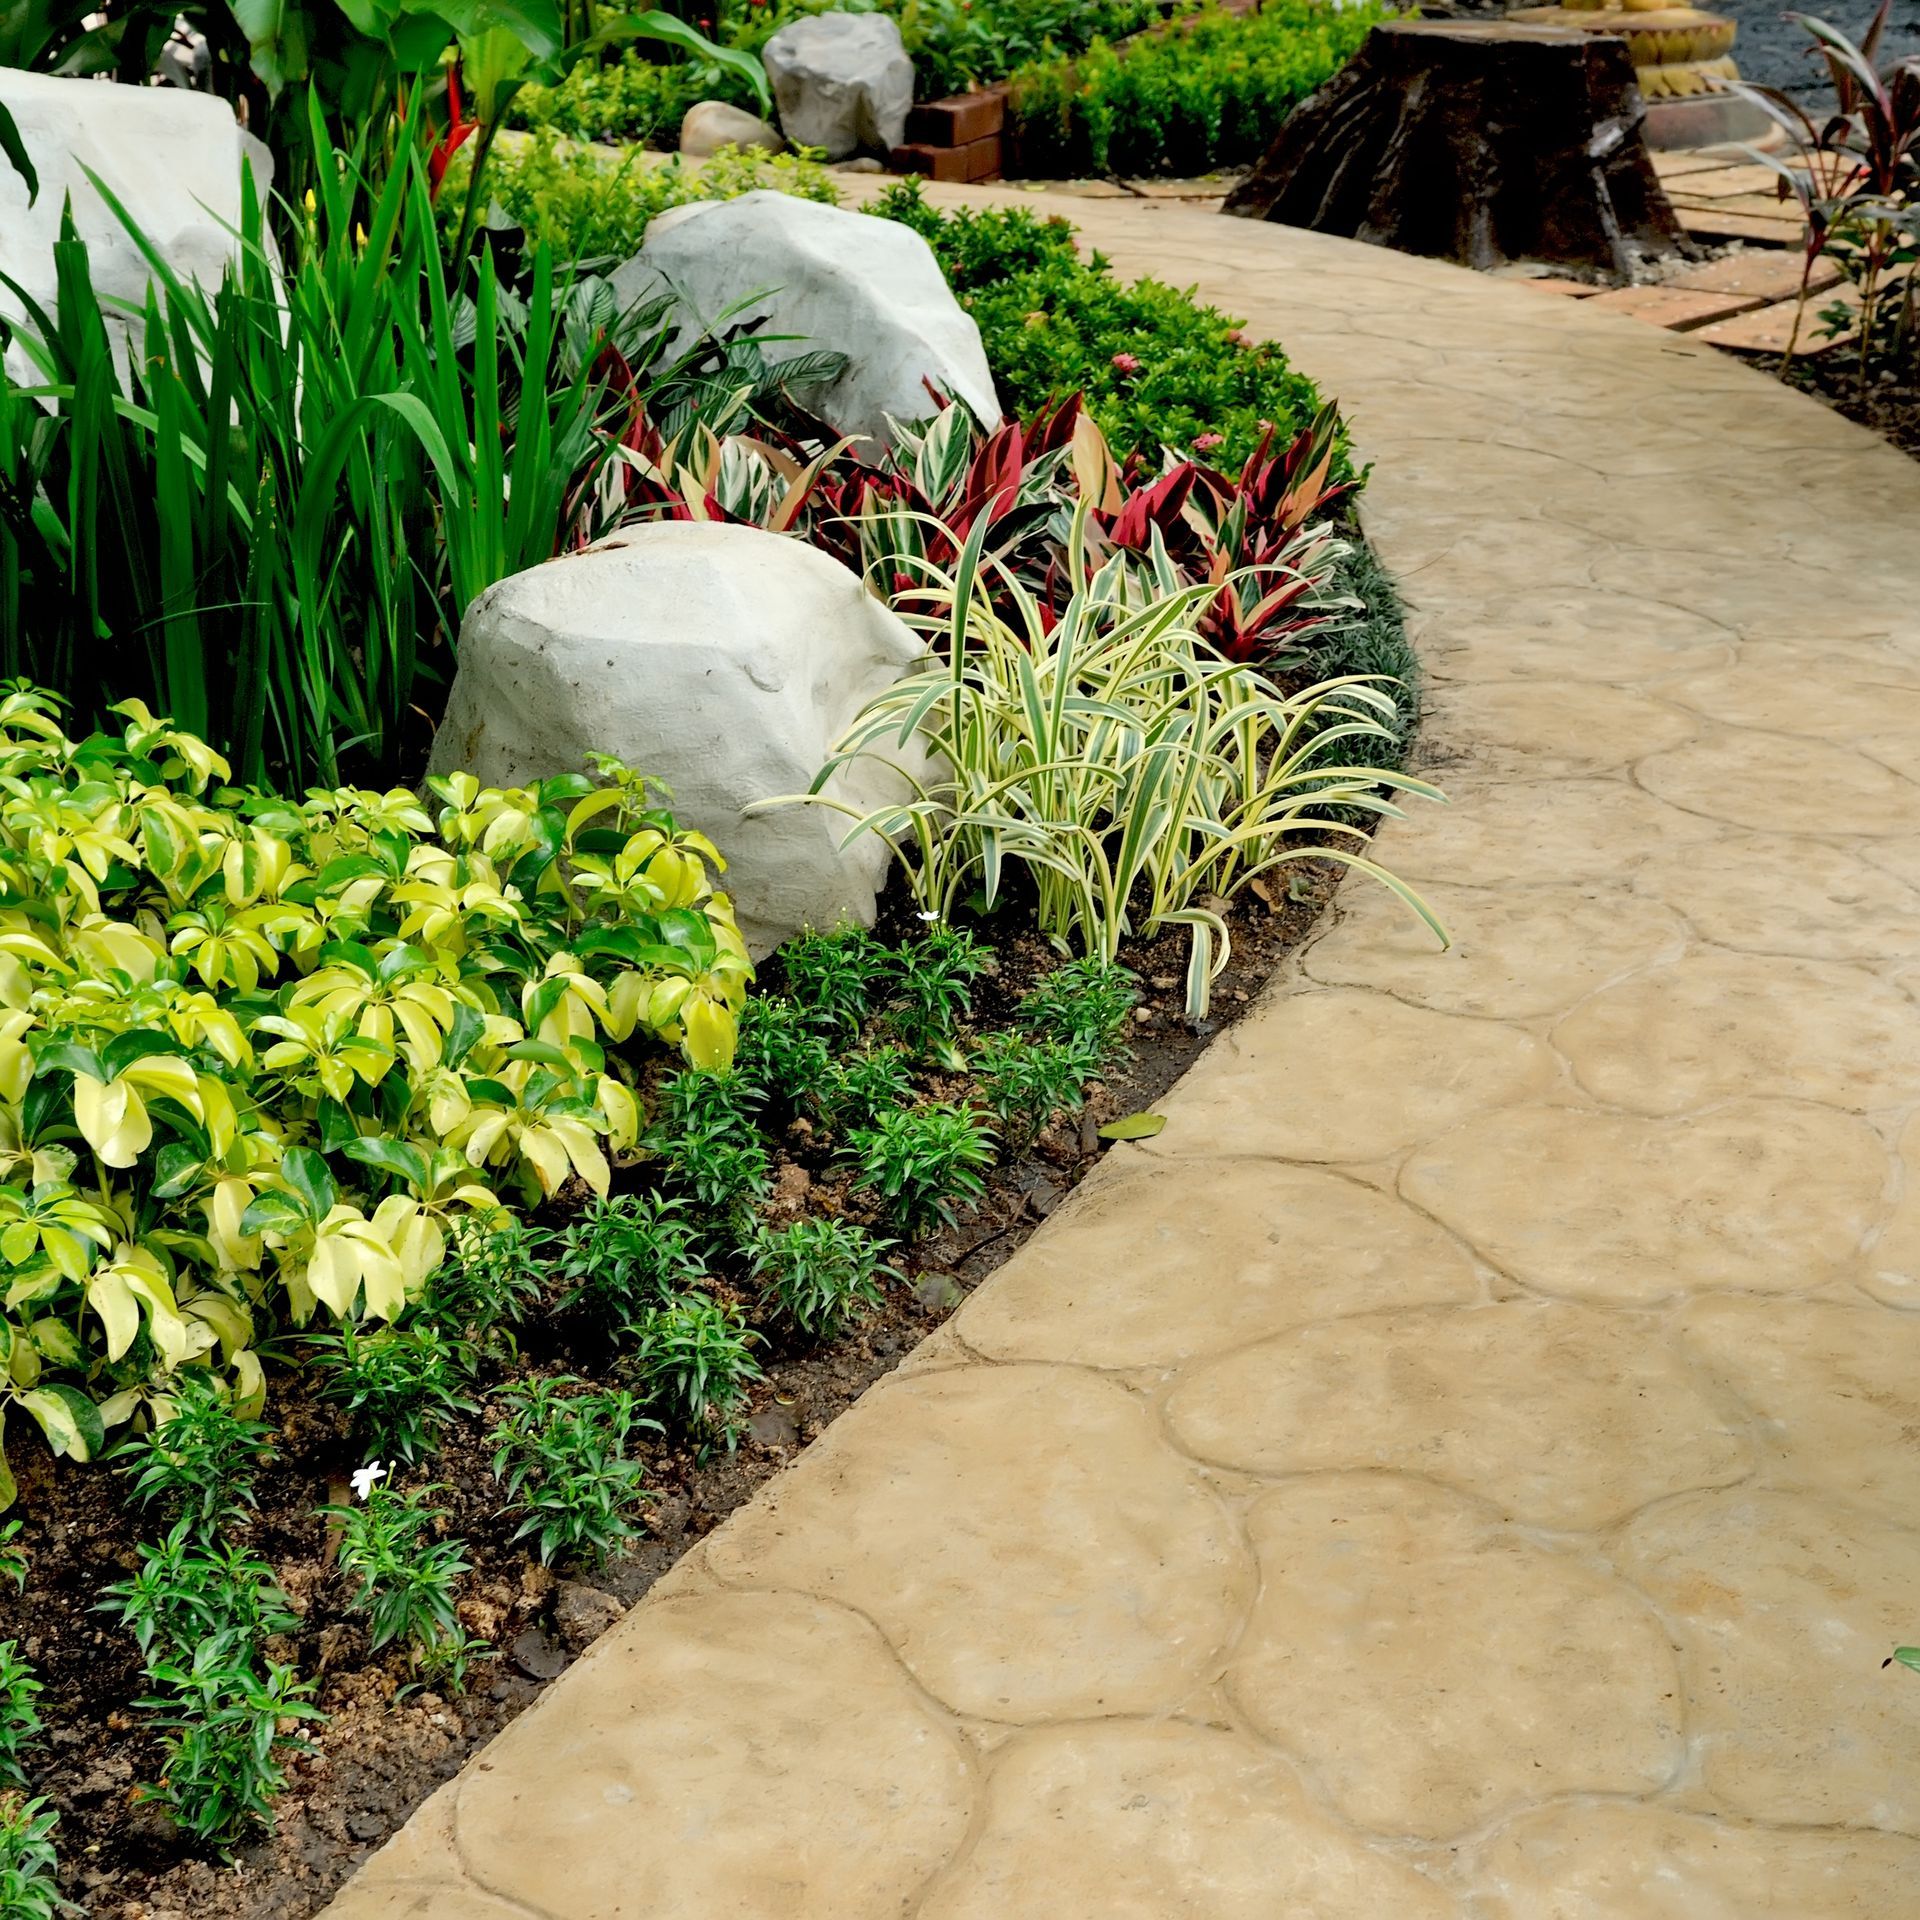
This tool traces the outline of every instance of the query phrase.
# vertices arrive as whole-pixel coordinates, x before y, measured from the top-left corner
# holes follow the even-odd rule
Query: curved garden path
[[[1381,852],[1443,909],[1457,944],[1437,955],[1382,894],[1352,883],[1301,963],[1173,1091],[1159,1140],[1121,1149],[945,1329],[706,1543],[414,1821],[334,1905],[333,1920],[759,1920],[1168,1920],[1703,1920],[1914,1913],[1920,1890],[1920,1675],[1881,1662],[1920,1626],[1920,738],[1920,469],[1820,408],[1682,338],[1495,282],[1341,243],[1147,203],[1073,202],[1069,213],[1122,269],[1191,281],[1287,349],[1347,405],[1375,473],[1366,522],[1411,599],[1434,688],[1426,751],[1453,804],[1387,828]]]

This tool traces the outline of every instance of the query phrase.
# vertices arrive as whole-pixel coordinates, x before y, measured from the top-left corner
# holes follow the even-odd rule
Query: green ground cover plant
[[[58,1813],[41,1798],[27,1798],[12,1792],[0,1792],[0,1913],[12,1920],[54,1920],[81,1912],[59,1895],[57,1877],[57,1857],[52,1837],[58,1824]]]
[[[977,322],[1004,406],[1025,418],[1076,391],[1117,454],[1156,457],[1161,445],[1196,448],[1231,466],[1247,458],[1271,423],[1283,442],[1311,421],[1322,403],[1310,380],[1292,369],[1278,346],[1248,342],[1238,322],[1160,280],[1121,281],[1101,254],[1080,255],[1069,222],[1021,208],[940,212],[927,206],[916,182],[893,187],[874,204],[873,212],[903,221],[929,241],[959,301]]]
[[[1236,14],[1211,5],[1119,46],[1098,38],[1082,53],[1052,54],[1020,65],[1012,77],[1012,172],[1017,178],[1093,174],[1190,176],[1250,164],[1262,154],[1292,107],[1334,75],[1392,9],[1373,0],[1337,7],[1324,0],[1268,0],[1256,13]]]
[[[757,55],[777,30],[807,13],[884,11],[895,16],[914,64],[916,97],[932,99],[1003,79],[1025,62],[1082,51],[1095,40],[1129,34],[1162,16],[1157,0],[720,0],[715,40],[735,53]],[[609,47],[594,58],[583,60],[554,85],[526,85],[513,102],[514,123],[537,130],[548,129],[582,140],[674,146],[683,114],[698,100],[717,99],[752,111],[760,108],[749,74],[693,52],[670,63],[650,58],[647,50]]]
[[[348,1609],[368,1618],[371,1648],[402,1644],[421,1679],[459,1688],[475,1651],[458,1619],[456,1603],[460,1579],[469,1570],[462,1541],[445,1534],[446,1515],[429,1503],[435,1488],[428,1484],[403,1494],[387,1485],[373,1484],[362,1502],[321,1509],[339,1529],[338,1570],[355,1585]]]

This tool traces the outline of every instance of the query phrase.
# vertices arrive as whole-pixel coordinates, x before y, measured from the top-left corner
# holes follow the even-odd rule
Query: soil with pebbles
[[[1045,1218],[1103,1151],[1098,1125],[1147,1106],[1168,1088],[1307,932],[1336,883],[1338,868],[1320,862],[1262,896],[1246,892],[1229,913],[1234,954],[1216,989],[1213,1020],[1196,1032],[1184,1019],[1184,935],[1179,932],[1125,954],[1146,989],[1130,1030],[1132,1061],[1095,1089],[1086,1115],[1053,1127],[1022,1160],[997,1172],[983,1203],[900,1259],[905,1281],[852,1335],[824,1348],[772,1347],[737,1450],[703,1459],[669,1445],[650,1450],[646,1534],[631,1553],[601,1569],[547,1571],[516,1545],[491,1472],[486,1414],[460,1420],[434,1458],[399,1484],[432,1483],[470,1562],[459,1609],[468,1632],[490,1645],[463,1693],[409,1692],[403,1658],[370,1653],[362,1623],[349,1614],[317,1506],[343,1500],[360,1455],[341,1413],[317,1398],[310,1375],[284,1366],[272,1372],[269,1409],[279,1456],[259,1482],[263,1505],[245,1537],[272,1566],[301,1617],[300,1629],[270,1650],[317,1680],[316,1700],[329,1717],[292,1769],[272,1830],[227,1866],[193,1852],[138,1788],[160,1768],[160,1743],[131,1705],[146,1689],[133,1639],[95,1607],[101,1588],[134,1570],[134,1544],[164,1529],[124,1500],[122,1477],[110,1470],[57,1465],[21,1433],[14,1445],[30,1574],[24,1593],[0,1592],[0,1638],[14,1638],[42,1678],[48,1735],[33,1758],[34,1786],[58,1807],[63,1890],[97,1920],[306,1920],[427,1795],[520,1712],[675,1562],[949,1315]],[[483,1375],[481,1401],[516,1377],[566,1370],[603,1383],[616,1379],[615,1359],[589,1329],[538,1311],[529,1317],[516,1363]],[[1003,1024],[1020,994],[1058,962],[1039,939],[1020,933],[997,947],[997,970],[975,992],[982,1025]],[[795,1211],[847,1206],[843,1173],[791,1140],[774,1202]],[[905,898],[888,899],[881,929],[903,937],[915,930]]]

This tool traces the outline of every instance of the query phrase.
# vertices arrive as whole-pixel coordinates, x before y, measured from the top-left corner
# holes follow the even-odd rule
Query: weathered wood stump
[[[1225,212],[1310,228],[1485,269],[1517,260],[1581,266],[1621,275],[1646,258],[1693,252],[1653,169],[1641,129],[1645,110],[1625,41],[1556,27],[1494,22],[1393,22],[1376,28],[1351,63],[1291,114],[1257,167],[1226,201]]]

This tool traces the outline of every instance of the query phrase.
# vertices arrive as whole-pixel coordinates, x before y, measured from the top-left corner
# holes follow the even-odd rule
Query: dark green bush
[[[930,242],[956,294],[978,323],[1004,408],[1027,418],[1049,402],[1078,390],[1117,454],[1140,451],[1155,460],[1162,445],[1199,447],[1226,470],[1243,461],[1271,420],[1282,444],[1310,421],[1322,403],[1313,382],[1291,369],[1280,347],[1245,342],[1237,320],[1196,302],[1191,294],[1149,277],[1127,285],[1099,252],[1081,258],[1069,222],[1021,208],[970,210],[944,215],[926,204],[915,181],[883,194],[870,210],[909,224]]]
[[[1372,0],[1341,9],[1320,0],[1272,0],[1258,14],[1230,15],[1212,8],[1118,47],[1100,38],[1078,57],[1054,55],[1027,63],[1013,73],[1014,171],[1031,178],[1092,173],[1189,175],[1249,164],[1260,156],[1290,108],[1337,72],[1389,11]]]

